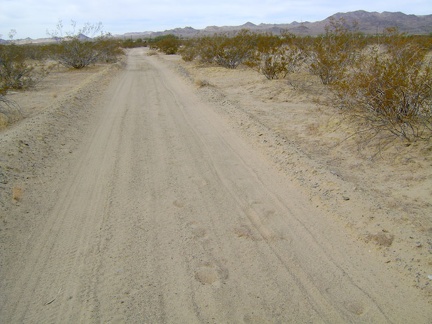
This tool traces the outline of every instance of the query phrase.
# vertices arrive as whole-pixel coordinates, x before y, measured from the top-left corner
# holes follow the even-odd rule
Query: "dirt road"
[[[310,204],[287,179],[272,168],[265,158],[248,146],[209,106],[198,99],[192,88],[155,57],[145,55],[145,49],[129,51],[126,69],[116,77],[100,100],[98,119],[91,120],[91,136],[79,143],[77,156],[64,171],[64,181],[48,184],[40,189],[46,200],[52,202],[36,228],[28,233],[25,244],[10,264],[2,265],[0,323],[118,323],[272,323],[334,323],[365,322],[426,323],[432,321],[432,308],[416,289],[406,284],[400,274],[390,271],[362,246],[357,245],[339,223]]]

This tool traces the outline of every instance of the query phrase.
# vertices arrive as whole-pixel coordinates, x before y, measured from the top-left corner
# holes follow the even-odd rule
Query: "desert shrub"
[[[0,46],[0,93],[4,93],[9,89],[26,89],[35,85],[37,81],[46,75],[47,71],[43,67],[35,70],[35,65],[29,64],[25,52],[22,47],[12,43],[12,44]]]
[[[282,47],[282,42],[281,38],[269,34],[265,35],[257,35],[256,44],[255,48],[251,52],[245,64],[249,67],[265,75],[269,79],[284,78],[287,73],[286,68],[287,63],[284,55],[284,50]]]
[[[141,38],[134,39],[130,38],[131,39],[126,39],[121,42],[121,47],[124,48],[130,48],[145,47],[147,46],[147,42]]]
[[[344,19],[336,20],[331,18],[329,25],[326,26],[326,33],[314,39],[309,49],[309,53],[311,61],[310,68],[311,73],[318,76],[324,85],[328,85],[332,84],[342,77],[346,71],[353,63],[358,49],[364,46],[364,37],[357,32],[355,23],[349,25]]]
[[[59,63],[67,67],[78,69],[88,66],[97,62],[99,54],[94,47],[95,43],[87,41],[82,41],[77,37],[69,40],[62,41],[57,58]]]
[[[63,65],[71,68],[80,69],[95,63],[98,62],[112,62],[117,60],[118,55],[122,53],[120,49],[120,43],[111,38],[109,33],[102,32],[102,23],[94,24],[86,23],[82,28],[76,31],[76,24],[73,20],[71,23],[72,27],[72,31],[67,32],[65,37],[63,37],[63,25],[60,20],[57,26],[57,30],[51,32],[51,36],[59,41],[56,53],[54,57]]]
[[[98,54],[97,58],[97,62],[106,63],[113,63],[117,62],[119,56],[124,54],[124,53],[121,47],[121,43],[119,41],[109,37],[100,37],[95,40],[94,49]]]
[[[168,55],[172,55],[177,54],[178,51],[181,44],[180,40],[177,36],[170,34],[169,35],[159,36],[155,38],[150,41],[150,48],[152,49],[156,49]]]
[[[355,64],[351,71],[347,71],[343,77],[333,84],[332,88],[343,107],[348,108],[366,120],[373,128],[387,131],[394,135],[410,140],[429,136],[432,129],[432,63],[429,55],[429,48],[409,37],[392,32],[379,39],[379,43],[371,45],[359,53]]]
[[[179,49],[178,52],[181,56],[184,61],[189,62],[193,61],[194,60],[198,57],[199,53],[199,40],[194,38],[193,39],[185,40],[182,45]]]
[[[67,67],[78,69],[80,69],[99,62],[104,63],[112,63],[117,61],[119,55],[123,53],[118,42],[105,37],[101,37],[90,40],[82,40],[77,36],[61,41],[55,57],[59,62],[61,64]]]
[[[246,30],[242,30],[237,34],[233,37],[225,36],[221,35],[216,40],[214,58],[215,63],[221,66],[232,69],[236,68],[241,64],[247,61],[252,53],[255,46],[256,40],[255,35]]]
[[[193,49],[188,53],[195,56],[199,62],[209,64],[215,63],[215,59],[222,47],[226,37],[228,37],[224,35],[216,35],[212,36],[207,36],[199,38],[196,41],[193,45]],[[188,47],[191,48],[191,45]]]
[[[217,34],[213,36],[206,36],[198,38],[188,42],[181,51],[181,54],[184,60],[189,61],[196,59],[203,63],[212,64],[216,64],[227,68],[234,69],[248,60],[256,44],[256,39],[255,35],[246,30],[242,30],[232,37],[226,34]]]
[[[282,46],[278,48],[273,48],[266,52],[255,53],[259,56],[253,61],[251,65],[249,62],[248,66],[254,66],[255,64],[255,69],[261,73],[266,76],[267,79],[280,79],[285,78],[288,73],[288,62],[287,58],[284,54],[285,50]]]
[[[257,38],[255,50],[249,55],[246,65],[256,70],[266,76],[267,79],[282,79],[286,77],[288,73],[294,73],[300,66],[305,58],[302,50],[294,44],[292,35],[288,38],[271,35],[257,35]]]
[[[197,56],[198,54],[196,48],[193,46],[185,46],[181,48],[180,48],[178,53],[181,55],[182,59],[186,62],[190,62],[194,60]]]
[[[23,115],[20,108],[18,104],[6,97],[6,92],[2,91],[0,91],[0,129],[6,127],[10,124],[18,121],[23,118]]]
[[[33,86],[48,73],[43,63],[37,62],[30,63],[36,57],[31,57],[31,48],[29,45],[23,46],[16,45],[12,40],[14,34],[11,30],[11,42],[7,45],[0,45],[0,128],[5,127],[10,123],[17,121],[23,117],[19,106],[13,101],[6,97],[7,93],[10,89],[17,89],[21,90],[29,88]]]
[[[6,127],[9,123],[20,119],[22,115],[18,105],[14,102],[6,97],[8,90],[13,89],[25,89],[35,84],[35,76],[33,72],[33,68],[25,63],[25,59],[17,46],[12,44],[13,45],[1,45],[0,48],[0,128]]]

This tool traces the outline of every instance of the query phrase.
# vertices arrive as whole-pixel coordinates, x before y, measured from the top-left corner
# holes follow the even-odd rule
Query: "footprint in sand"
[[[205,285],[213,284],[224,280],[228,279],[228,271],[227,269],[223,269],[214,264],[208,263],[201,266],[196,270],[195,275],[195,279],[202,284]]]

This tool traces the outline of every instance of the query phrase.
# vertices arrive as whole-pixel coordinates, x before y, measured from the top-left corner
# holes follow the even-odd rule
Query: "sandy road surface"
[[[101,118],[93,122],[91,136],[80,144],[78,157],[65,172],[65,181],[43,188],[53,202],[38,226],[28,234],[26,242],[13,262],[2,269],[1,284],[0,323],[74,323],[81,322],[176,323],[255,323],[278,322],[334,323],[363,322],[427,323],[432,320],[432,308],[415,289],[406,285],[400,275],[386,270],[368,251],[354,243],[338,223],[311,206],[289,181],[270,167],[266,160],[244,143],[224,121],[195,96],[192,89],[155,57],[147,56],[143,49],[129,52],[126,69],[113,81],[100,102]]]

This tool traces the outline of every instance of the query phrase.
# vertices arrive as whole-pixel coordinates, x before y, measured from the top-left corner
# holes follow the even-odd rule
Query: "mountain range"
[[[295,21],[287,24],[266,24],[262,23],[258,25],[248,22],[239,26],[209,26],[203,29],[195,29],[191,27],[179,28],[156,32],[139,32],[127,33],[119,36],[127,38],[150,37],[172,34],[181,37],[189,37],[209,35],[217,33],[229,33],[238,31],[242,29],[248,29],[255,32],[267,32],[275,34],[280,34],[283,30],[298,35],[309,35],[313,36],[325,33],[325,28],[333,18],[337,20],[343,18],[348,23],[358,22],[358,30],[363,33],[370,34],[382,33],[386,28],[393,27],[397,27],[400,32],[411,34],[432,34],[432,14],[426,15],[419,15],[405,14],[401,12],[369,12],[362,10],[355,11],[344,13],[337,13],[321,21],[311,22],[299,22]]]
[[[154,37],[171,34],[181,37],[190,37],[210,35],[218,33],[234,33],[242,29],[247,29],[256,32],[279,34],[283,31],[287,31],[294,34],[304,36],[308,35],[313,36],[325,33],[325,27],[329,24],[332,19],[338,20],[342,18],[348,23],[357,22],[358,31],[367,34],[371,34],[382,33],[386,28],[393,27],[397,27],[400,32],[423,35],[426,34],[432,34],[432,14],[426,15],[419,15],[405,14],[401,12],[370,12],[362,10],[343,13],[337,13],[323,20],[314,22],[294,22],[283,24],[268,24],[262,23],[257,25],[253,23],[249,22],[239,26],[209,26],[203,29],[196,29],[191,27],[177,28],[169,30],[152,32],[153,31],[133,32],[127,33],[120,35],[115,35],[115,37],[127,39],[145,38]],[[29,38],[22,40],[16,40],[15,43],[34,43],[49,42],[53,39],[43,39],[33,40]],[[0,43],[7,42],[0,39]]]

